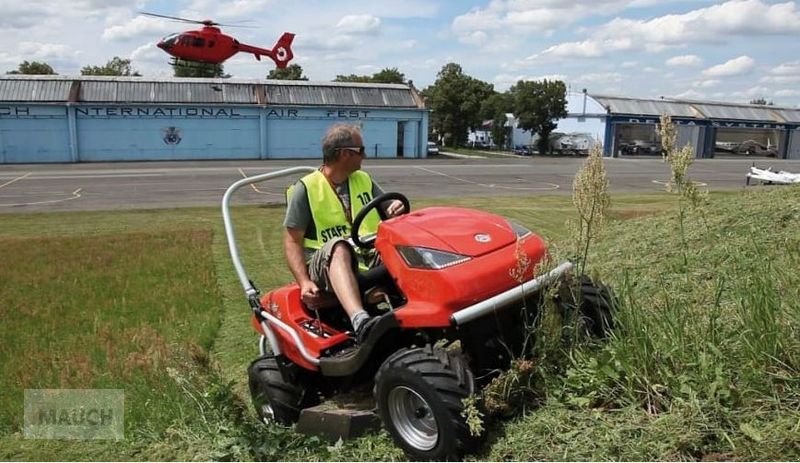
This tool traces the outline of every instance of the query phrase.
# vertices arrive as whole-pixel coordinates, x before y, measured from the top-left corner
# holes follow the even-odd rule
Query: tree
[[[461,66],[455,63],[447,63],[440,71],[434,84],[423,90],[422,94],[432,111],[431,118],[431,126],[436,134],[441,137],[446,146],[460,146],[466,142],[468,130],[476,127],[481,123],[480,112],[482,102],[494,93],[493,86],[489,84],[464,74]]]
[[[13,70],[6,73],[9,74],[38,75],[55,75],[56,73],[50,65],[44,62],[36,62],[38,61],[29,62],[26,60],[19,64],[18,70]]]
[[[229,78],[230,75],[224,73],[224,69],[222,64],[201,63],[180,61],[181,64],[173,64],[174,77],[223,78]]]
[[[513,96],[508,92],[503,93],[494,93],[482,103],[480,114],[482,119],[492,119],[491,135],[493,142],[499,147],[506,147],[509,136],[510,128],[506,127],[507,119],[506,113],[513,113]]]
[[[371,81],[377,83],[391,83],[402,84],[406,82],[404,74],[400,72],[397,68],[385,68],[380,71],[372,75]]]
[[[372,76],[351,74],[349,75],[337,75],[333,82],[347,82],[364,83],[368,83],[372,82]]]
[[[115,56],[112,60],[108,61],[104,66],[86,66],[81,69],[81,74],[84,75],[107,76],[141,76],[139,72],[132,70],[130,59],[125,59]]]
[[[761,105],[774,105],[774,104],[773,100],[768,102],[765,98],[761,97],[760,98],[754,99],[750,101],[750,104]]]
[[[267,79],[284,80],[301,80],[305,81],[310,80],[305,76],[303,76],[303,70],[301,66],[297,64],[292,64],[284,68],[276,68],[270,71],[268,75],[267,74]]]
[[[518,127],[539,135],[538,143],[538,150],[540,154],[546,154],[549,150],[549,135],[557,126],[556,120],[564,118],[568,115],[566,108],[566,85],[561,81],[550,81],[546,80],[540,81],[520,81],[510,89],[514,102],[514,113],[518,123]]]
[[[337,75],[333,82],[345,82],[368,83],[391,83],[402,84],[406,83],[405,76],[396,68],[385,68],[382,70],[375,73],[371,76],[350,74],[351,75]]]

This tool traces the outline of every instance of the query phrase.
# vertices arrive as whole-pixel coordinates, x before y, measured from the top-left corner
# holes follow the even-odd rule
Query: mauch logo
[[[24,437],[30,439],[102,439],[121,440],[124,436],[124,392],[120,390],[49,390],[24,390]]]
[[[475,235],[474,234],[474,238],[477,242],[482,243],[487,243],[491,241],[491,236],[488,234],[480,233]]]
[[[163,139],[166,144],[171,145],[176,145],[180,143],[182,139],[180,135],[180,129],[176,127],[167,127],[164,131],[165,135]]]

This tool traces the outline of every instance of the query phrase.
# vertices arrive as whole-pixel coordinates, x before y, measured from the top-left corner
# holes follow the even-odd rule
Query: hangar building
[[[656,128],[662,114],[669,114],[678,127],[678,146],[691,145],[697,158],[709,158],[722,155],[742,155],[771,156],[779,158],[800,159],[800,109],[771,106],[671,99],[643,99],[595,95],[584,92],[572,92],[567,95],[568,117],[558,121],[556,132],[587,135],[604,145],[605,156],[630,156],[652,154],[659,155],[660,143]],[[534,145],[533,136],[515,127],[512,138],[515,145]]]
[[[222,159],[284,159],[321,157],[320,140],[327,127],[335,123],[357,124],[362,127],[367,156],[383,158],[417,158],[426,156],[429,113],[413,85],[260,80],[210,79],[75,76],[26,76],[8,75],[0,77],[0,163],[23,163]]]

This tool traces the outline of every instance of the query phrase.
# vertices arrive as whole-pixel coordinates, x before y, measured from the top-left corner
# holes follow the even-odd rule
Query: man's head
[[[340,164],[349,166],[352,171],[360,169],[365,150],[360,128],[354,125],[341,124],[337,124],[330,127],[322,139],[323,164],[327,165]]]

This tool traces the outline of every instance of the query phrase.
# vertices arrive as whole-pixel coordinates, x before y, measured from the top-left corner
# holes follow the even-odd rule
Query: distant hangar
[[[558,121],[557,132],[586,134],[603,145],[605,156],[634,156],[660,153],[660,142],[656,128],[662,114],[669,114],[673,122],[678,125],[678,146],[690,145],[699,159],[725,155],[735,156],[740,155],[771,156],[779,158],[800,159],[800,109],[773,106],[672,99],[647,99],[597,95],[584,92],[570,92],[567,98],[568,117]],[[514,128],[513,144],[532,144],[530,134]]]
[[[23,163],[224,159],[268,159],[321,158],[320,139],[329,126],[336,123],[359,124],[362,128],[368,157],[426,157],[429,113],[415,89],[411,85],[259,80],[210,79],[74,76],[29,76],[7,75],[0,77],[0,163]]]

